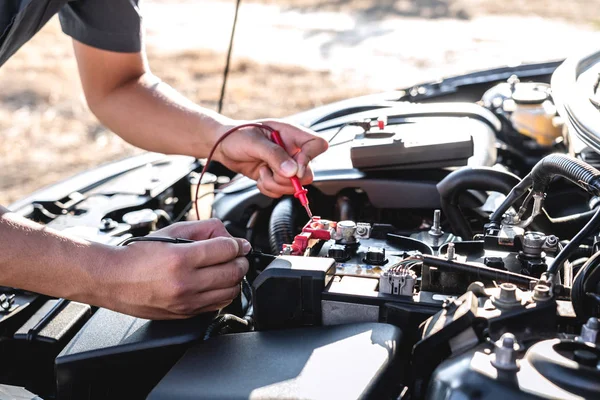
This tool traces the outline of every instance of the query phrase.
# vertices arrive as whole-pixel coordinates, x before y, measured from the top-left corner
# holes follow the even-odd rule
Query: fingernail
[[[243,241],[243,243],[242,247],[244,255],[248,254],[252,249],[252,248],[251,244],[247,241]]]
[[[297,163],[292,160],[288,160],[284,162],[283,162],[280,167],[283,174],[288,177],[294,176],[297,172],[298,171],[298,167]]]
[[[306,166],[302,164],[299,164],[298,168],[298,172],[297,174],[298,178],[303,178],[304,175],[306,170]]]

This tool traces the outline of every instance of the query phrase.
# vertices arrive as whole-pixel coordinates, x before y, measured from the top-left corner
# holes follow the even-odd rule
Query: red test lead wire
[[[221,136],[217,140],[213,146],[206,160],[201,172],[196,189],[194,199],[194,207],[196,212],[196,216],[199,221],[200,219],[200,215],[198,207],[199,191],[203,178],[207,170],[215,152],[220,143],[233,133],[239,130],[249,128],[259,128],[264,129],[270,132],[274,131],[273,129],[260,123],[248,123],[246,124],[239,125],[230,129]]]
[[[294,195],[300,202],[307,212],[309,219],[313,217],[312,213],[309,207],[309,202],[307,196],[307,190],[301,184],[298,178],[295,176],[290,178],[295,191]],[[271,134],[271,138],[273,142],[285,149],[284,144],[278,131],[272,129]]]
[[[271,133],[271,140],[280,146],[285,149],[283,142],[278,132],[271,127],[258,123],[247,123],[232,128],[226,132],[216,141],[207,158],[204,166],[201,172],[196,189],[194,199],[194,206],[197,219],[200,220],[200,216],[198,206],[199,191],[203,178],[217,148],[219,144],[231,134],[239,130],[249,128],[258,128],[263,129]],[[300,183],[299,179],[296,177],[292,177],[291,179],[295,192],[294,196],[298,199],[306,210],[310,218],[312,218],[312,214],[309,207],[308,199],[306,195],[307,191]]]

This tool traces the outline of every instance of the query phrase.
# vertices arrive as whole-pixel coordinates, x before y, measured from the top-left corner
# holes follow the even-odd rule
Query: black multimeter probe
[[[159,242],[177,244],[181,244],[194,243],[195,241],[187,239],[181,238],[162,237],[156,236],[145,236],[141,237],[133,237],[126,239],[119,244],[119,246],[125,246],[135,242]],[[263,253],[252,249],[245,257],[250,260],[257,258],[265,259],[272,261],[277,257],[270,254]]]

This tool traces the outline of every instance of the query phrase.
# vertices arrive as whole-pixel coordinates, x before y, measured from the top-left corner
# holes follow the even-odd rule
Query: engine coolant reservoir
[[[562,137],[562,125],[558,117],[556,108],[550,96],[550,85],[544,83],[532,82],[521,83],[517,77],[513,76],[505,83],[500,84],[486,92],[482,100],[486,106],[502,110],[511,122],[516,131],[523,135],[531,138],[536,141],[538,145],[546,147],[551,146],[557,138]]]
[[[547,91],[538,90],[534,87],[518,88],[512,93],[512,99],[508,99],[504,104],[505,112],[507,107],[512,108],[512,111],[510,119],[515,129],[522,134],[532,138],[541,146],[551,146],[557,138],[561,136],[562,132],[562,127],[555,123],[556,119],[556,107],[550,99]]]

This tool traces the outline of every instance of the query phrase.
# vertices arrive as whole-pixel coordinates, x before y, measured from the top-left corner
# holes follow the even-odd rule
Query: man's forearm
[[[199,158],[206,158],[219,138],[241,121],[231,119],[196,105],[151,74],[144,50],[134,53],[120,53],[98,49],[74,40],[74,48],[84,92],[90,109],[107,127],[132,144],[148,150],[162,153],[190,155]],[[278,120],[262,120],[267,126],[280,132],[284,146],[282,147],[271,141],[266,129],[248,129],[223,142],[216,150],[213,159],[220,162],[230,169],[257,181],[257,186],[263,194],[273,197],[294,193],[290,180],[294,176],[302,180],[302,184],[312,183],[313,175],[309,162],[327,149],[327,142],[309,130]]]
[[[183,154],[201,158],[207,156],[219,134],[223,132],[225,126],[230,126],[233,121],[217,113],[198,106],[148,72],[140,78],[124,84],[99,99],[88,99],[90,107],[96,116],[109,128],[131,144],[147,150],[170,154]]]
[[[95,283],[95,275],[101,271],[103,265],[107,265],[109,252],[109,247],[85,241],[69,238],[43,226],[11,213],[0,205],[0,241],[1,245],[0,258],[0,285],[19,288],[58,297],[63,297],[75,300],[89,301],[97,290]]]

